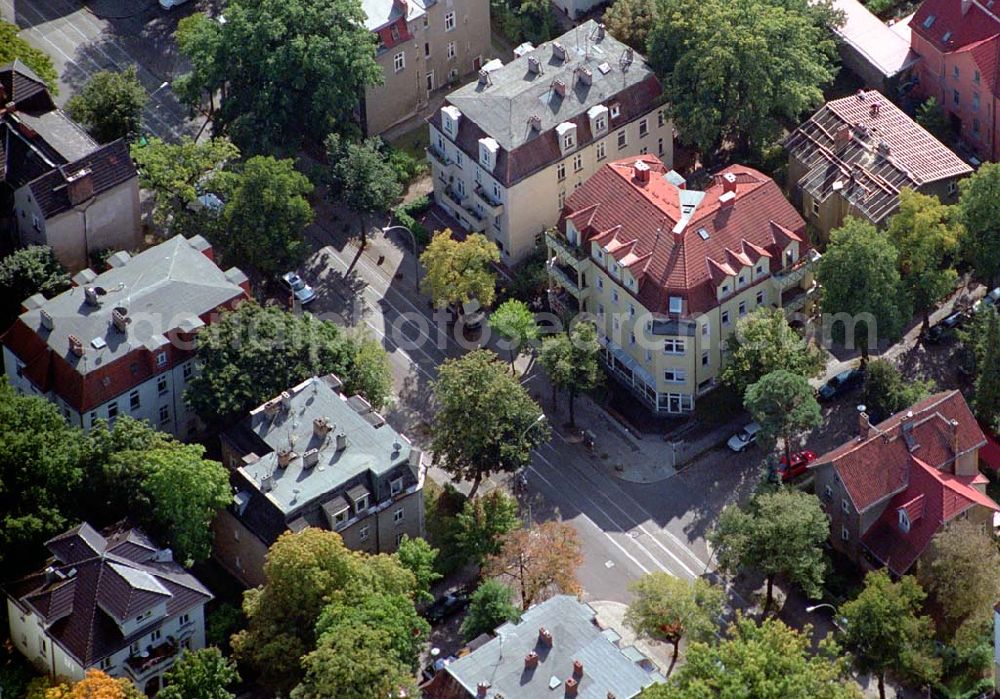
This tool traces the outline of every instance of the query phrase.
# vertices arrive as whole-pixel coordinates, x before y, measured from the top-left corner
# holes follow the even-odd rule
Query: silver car
[[[301,304],[305,305],[313,301],[316,297],[314,289],[310,286],[295,272],[288,272],[282,276],[282,283],[293,295],[295,300]]]
[[[727,442],[727,446],[734,452],[740,453],[754,444],[761,429],[758,423],[752,422],[746,425],[737,433],[732,436]]]

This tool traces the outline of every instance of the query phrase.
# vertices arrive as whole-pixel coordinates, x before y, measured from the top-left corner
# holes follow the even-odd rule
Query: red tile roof
[[[925,0],[910,21],[911,30],[943,52],[956,51],[1000,33],[1000,18],[997,5],[989,10],[986,5],[978,0],[970,0],[966,13],[962,13],[963,0]],[[929,17],[935,18],[929,23]],[[943,41],[947,35],[948,41]]]
[[[678,189],[665,178],[668,169],[655,156],[643,155],[606,164],[568,198],[559,227],[565,231],[565,219],[571,219],[585,241],[598,241],[621,265],[629,267],[639,282],[638,299],[650,312],[667,314],[670,296],[681,296],[687,301],[687,315],[702,313],[717,305],[716,288],[724,276],[735,276],[743,265],[750,266],[762,257],[771,257],[771,271],[781,269],[785,250],[791,242],[799,242],[798,264],[810,250],[805,242],[805,223],[772,179],[749,167],[733,165],[715,176],[713,185],[704,193]],[[724,178],[732,176],[735,196],[728,204],[724,198]],[[642,183],[636,177],[636,163],[648,165],[648,182]],[[686,203],[695,205],[686,224],[679,226]]]
[[[985,437],[960,392],[952,391],[936,394],[889,418],[871,429],[866,440],[854,439],[818,458],[812,468],[833,464],[856,509],[860,512],[907,488],[912,456],[938,469],[949,465],[954,461],[952,420],[957,422],[957,446],[960,454],[979,448],[985,444]]]
[[[1000,511],[1000,507],[991,499],[974,488],[975,476],[959,477],[932,467],[919,458],[912,457],[909,472],[909,486],[894,497],[877,521],[863,536],[863,542],[872,554],[896,575],[905,574],[930,543],[942,526],[956,517],[974,507],[979,506],[995,511]],[[900,509],[907,511],[910,524],[907,532],[900,525]]]

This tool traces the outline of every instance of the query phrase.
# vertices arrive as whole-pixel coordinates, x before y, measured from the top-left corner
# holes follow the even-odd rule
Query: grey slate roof
[[[584,113],[591,107],[603,103],[616,94],[650,77],[654,73],[641,55],[635,53],[629,65],[624,60],[628,47],[607,33],[598,40],[598,25],[593,19],[555,39],[566,49],[567,60],[563,61],[554,55],[552,42],[545,43],[498,69],[490,72],[490,84],[470,83],[449,94],[447,100],[498,142],[503,149],[512,150],[527,142],[533,136],[527,120],[534,114],[542,118],[540,132],[545,132]],[[592,84],[587,86],[575,80],[575,71],[584,66],[592,71]],[[568,88],[565,98],[553,92],[553,82],[561,79]],[[537,58],[542,67],[541,75],[529,72],[529,57]],[[609,68],[607,74],[599,68],[603,64]]]
[[[100,308],[86,305],[84,287],[77,286],[45,302],[39,307],[21,315],[20,320],[42,338],[52,350],[65,357],[81,375],[101,367],[150,341],[159,344],[164,333],[179,327],[183,321],[199,321],[197,317],[245,293],[229,273],[225,272],[195,247],[203,239],[176,237],[130,257],[126,263],[97,275],[89,286],[105,290]],[[120,331],[112,324],[112,310],[123,306],[133,320],[126,334]],[[84,343],[85,355],[81,359],[68,351],[68,337],[73,334]],[[53,319],[53,330],[46,330],[40,322],[43,310]],[[29,362],[32,357],[20,356]]]
[[[359,396],[348,398],[340,392],[340,380],[333,375],[309,379],[287,391],[288,405],[269,415],[266,405],[258,407],[238,425],[224,433],[223,438],[234,450],[243,455],[246,465],[234,470],[231,478],[239,503],[234,502],[233,514],[267,544],[288,528],[296,531],[308,526],[330,529],[329,517],[368,493],[370,508],[392,500],[391,481],[401,478],[404,492],[419,481],[420,451],[390,426]],[[283,468],[279,466],[277,451],[291,445],[295,457]],[[314,421],[319,417],[332,426],[325,438],[314,434]],[[309,449],[318,449],[318,462],[309,468],[303,464],[303,454]],[[336,447],[337,434],[346,435],[347,447],[339,452]]]
[[[85,523],[46,543],[54,557],[48,563],[51,573],[42,570],[9,585],[7,591],[19,606],[40,615],[48,627],[48,635],[84,667],[88,667],[144,636],[163,619],[153,616],[146,625],[127,637],[122,634],[118,623],[165,602],[167,616],[172,617],[204,604],[213,598],[211,593],[191,574],[167,557],[138,529],[120,529],[104,536]]]
[[[637,663],[645,661],[651,668],[651,663],[633,648],[619,649],[615,634],[602,631],[596,624],[594,610],[571,596],[556,596],[529,609],[518,624],[507,623],[497,629],[497,637],[471,653],[450,663],[444,670],[460,683],[471,697],[476,697],[479,682],[488,682],[487,699],[502,696],[508,699],[550,699],[563,696],[565,680],[573,675],[573,662],[579,660],[583,665],[583,673],[579,681],[578,699],[607,699],[609,692],[619,699],[631,699],[647,686],[665,679],[656,672],[645,669]],[[525,669],[525,656],[533,650],[540,656],[537,668],[531,671]],[[539,643],[540,626],[550,631],[553,638],[552,648],[547,648]],[[555,690],[549,687],[554,677],[559,683]]]

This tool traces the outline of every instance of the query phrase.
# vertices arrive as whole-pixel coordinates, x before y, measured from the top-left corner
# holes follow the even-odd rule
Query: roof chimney
[[[42,327],[48,330],[52,330],[54,327],[54,320],[52,315],[45,309],[40,309],[40,320]]]
[[[588,86],[592,85],[593,76],[592,72],[587,66],[582,66],[576,70],[576,74],[578,77],[578,81],[582,84]]]
[[[565,681],[565,697],[569,698],[576,697],[578,693],[579,688],[579,684],[576,679],[571,677]]]
[[[283,391],[280,396],[281,404],[284,409],[290,409],[291,405],[291,394],[287,391]]]
[[[281,402],[280,398],[276,398],[265,403],[264,408],[265,415],[272,418],[277,415],[279,411],[281,406]]]
[[[735,191],[725,191],[719,198],[719,202],[720,208],[726,208],[731,206],[734,204],[736,197]]]
[[[834,138],[834,149],[838,150],[844,147],[851,141],[852,137],[851,127],[846,124],[839,127],[835,133]]]
[[[490,687],[490,683],[483,681],[478,683],[477,688],[477,698],[480,699],[485,699],[485,698]]]
[[[526,670],[534,669],[538,667],[539,658],[537,652],[531,650],[525,657],[524,662]]]
[[[871,426],[869,416],[866,411],[866,406],[862,404],[857,406],[857,409],[859,421],[859,441],[863,441],[869,438]]]
[[[317,464],[319,456],[319,449],[313,448],[304,452],[303,457],[303,468],[306,469],[313,467]]]
[[[573,660],[573,677],[578,678],[582,677],[584,668],[583,663],[579,660]]]
[[[347,437],[345,433],[338,433],[336,436],[336,451],[339,452],[344,450],[347,446]]]
[[[313,432],[315,436],[323,440],[331,430],[332,426],[328,419],[325,417],[318,417],[313,419]]]
[[[294,457],[294,453],[290,447],[282,447],[277,450],[277,462],[279,468],[286,468]]]
[[[636,181],[642,184],[647,184],[650,179],[650,166],[645,162],[641,160],[637,160],[634,165],[634,172]]]
[[[605,37],[605,24],[599,23],[596,30],[596,39],[601,40]]]
[[[880,108],[881,102],[877,100],[871,104],[870,109],[870,116],[873,118],[877,118],[880,113]]]
[[[112,312],[112,320],[115,328],[121,332],[127,332],[128,325],[131,321],[131,319],[128,315],[127,308],[123,307],[115,307]]]
[[[94,185],[91,170],[85,168],[75,173],[66,177],[67,189],[67,195],[71,204],[75,206],[89,200],[94,194]]]
[[[953,419],[949,422],[951,429],[950,435],[951,437],[951,446],[953,455],[957,456],[960,450],[959,445],[959,422]]]
[[[530,73],[533,74],[538,75],[542,73],[540,62],[536,56],[528,56],[528,68]]]
[[[553,84],[553,90],[561,97],[565,97],[567,90],[566,82],[556,79]]]
[[[962,16],[965,16],[970,8],[973,0],[961,0],[961,5],[960,7]]]
[[[565,47],[561,43],[557,41],[553,41],[552,44],[553,56],[561,61],[567,61],[567,53]]]
[[[99,307],[100,303],[96,288],[91,286],[84,287],[85,303],[90,306]]]
[[[480,69],[478,73],[478,79],[479,85],[487,85],[491,84],[491,80],[490,75],[488,71],[484,69]]]
[[[722,179],[723,193],[735,193],[737,186],[737,179],[735,173],[728,172],[722,175]]]
[[[552,633],[548,629],[544,627],[539,627],[539,643],[546,647],[551,648],[553,644],[553,638]]]
[[[69,349],[72,353],[78,357],[83,357],[84,353],[84,346],[82,341],[75,335],[68,335]]]

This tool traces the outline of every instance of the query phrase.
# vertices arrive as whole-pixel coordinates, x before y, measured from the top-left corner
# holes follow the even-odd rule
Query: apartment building
[[[500,247],[503,263],[514,264],[528,255],[540,241],[544,231],[554,225],[567,198],[608,160],[646,153],[655,154],[669,165],[672,161],[672,127],[662,112],[661,85],[644,58],[606,32],[602,26],[591,20],[552,41],[530,50],[504,66],[482,71],[478,80],[449,94],[443,107],[429,119],[430,143],[428,153],[433,175],[435,201],[470,230],[483,232]]]
[[[382,85],[366,88],[362,108],[361,122],[369,135],[375,135],[416,114],[427,105],[430,94],[480,70],[491,51],[490,1],[486,0],[364,0],[362,5],[366,15],[366,27],[376,35],[378,44],[376,58],[383,71]]]
[[[349,548],[374,554],[395,552],[403,536],[423,537],[422,452],[396,431],[360,396],[345,396],[341,391],[341,381],[333,375],[310,378],[255,409],[240,424],[221,435],[223,461],[230,470],[234,494],[233,503],[219,514],[214,523],[213,555],[229,572],[250,587],[264,583],[263,562],[267,550],[282,533],[316,527],[337,532]]]
[[[110,269],[98,275],[88,268],[73,277],[75,287],[49,300],[37,294],[24,301],[25,311],[2,337],[4,366],[8,382],[22,394],[43,396],[57,405],[70,423],[89,431],[100,418],[112,422],[122,413],[145,420],[161,430],[185,439],[200,431],[200,422],[184,400],[184,391],[195,370],[195,335],[223,309],[232,308],[249,296],[249,280],[237,267],[224,272],[214,263],[211,245],[198,235],[189,239],[178,236],[133,256],[123,251],[109,257]]]
[[[925,0],[910,20],[912,49],[922,58],[917,68],[918,82],[914,92],[925,97],[935,97],[949,119],[954,130],[978,155],[981,160],[1000,160],[1000,29],[1000,6],[995,5],[994,0]]]
[[[815,473],[816,491],[830,520],[831,546],[865,569],[885,567],[895,576],[906,574],[926,550],[936,533],[955,518],[967,518],[992,528],[994,515],[1000,508],[986,493],[987,478],[979,472],[979,451],[987,441],[960,392],[947,391],[932,396],[874,426],[860,405],[857,436],[816,460],[809,468]]]
[[[6,231],[12,243],[19,245],[41,244],[50,246],[60,263],[72,271],[87,268],[92,253],[108,250],[133,250],[141,245],[138,173],[130,157],[127,143],[123,138],[101,146],[55,105],[43,81],[21,62],[17,60],[0,68],[0,233]]]
[[[114,677],[128,678],[151,697],[162,687],[162,677],[184,649],[196,650],[205,647],[204,606],[214,597],[193,575],[173,560],[170,549],[161,549],[139,529],[118,528],[103,534],[85,523],[45,543],[51,555],[42,570],[7,585],[7,609],[11,643],[41,672],[53,678],[82,679],[88,670],[98,669]]]
[[[761,307],[801,310],[812,304],[816,289],[812,267],[818,257],[805,240],[805,223],[772,179],[749,167],[734,165],[715,175],[705,192],[688,188],[684,178],[652,156],[638,156],[606,164],[568,199],[557,229],[546,234],[552,308],[570,314],[585,312],[595,319],[607,370],[652,411],[661,415],[692,412],[698,397],[714,388],[725,361],[725,344],[739,318]]]
[[[972,172],[971,167],[877,91],[860,91],[855,95],[829,102],[789,135],[785,142],[789,157],[788,179],[793,196],[807,220],[816,228],[824,240],[850,216],[864,219],[881,227],[899,208],[899,192],[905,188],[936,196],[944,203],[955,203],[958,195],[958,180]]]

